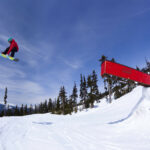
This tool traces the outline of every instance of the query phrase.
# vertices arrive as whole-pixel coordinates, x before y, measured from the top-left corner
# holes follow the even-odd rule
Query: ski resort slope
[[[95,105],[95,108],[87,110],[72,115],[62,116],[49,114],[45,114],[33,115],[22,117],[6,117],[0,118],[0,150],[45,150],[43,149],[50,150],[150,150],[150,88],[137,87],[130,93],[117,100],[114,100],[112,104],[107,104],[104,99],[100,103]]]

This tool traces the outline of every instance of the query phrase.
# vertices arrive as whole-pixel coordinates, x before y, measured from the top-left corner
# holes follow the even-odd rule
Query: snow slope
[[[51,114],[24,116],[26,117],[6,117],[0,118],[0,150],[45,150],[43,149],[50,150],[150,150],[150,88],[136,87],[132,92],[117,100],[114,100],[112,104],[107,104],[104,99],[101,103],[97,104],[95,108],[80,112],[76,114],[64,116],[53,115]]]

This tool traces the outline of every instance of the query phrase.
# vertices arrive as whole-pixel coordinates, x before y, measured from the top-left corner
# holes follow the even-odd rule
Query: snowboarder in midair
[[[18,46],[17,42],[12,38],[9,38],[8,41],[10,44],[11,45],[7,48],[6,49],[3,53],[2,51],[2,54],[9,55],[10,52],[12,54],[9,56],[14,57],[15,53],[18,52],[19,49]]]

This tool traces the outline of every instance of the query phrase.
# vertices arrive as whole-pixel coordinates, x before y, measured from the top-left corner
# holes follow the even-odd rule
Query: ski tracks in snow
[[[13,116],[12,118],[6,117],[1,120],[0,131],[0,144],[1,148],[0,150],[6,150],[13,149],[13,147],[17,147],[14,149],[19,150],[23,150],[22,146],[21,145],[22,142],[21,141],[26,137],[28,132],[29,132],[30,128],[23,128],[24,125],[25,127],[26,122],[22,122],[22,120],[20,119],[17,120],[17,123]],[[4,120],[4,124],[3,122]],[[9,121],[6,121],[7,120]]]

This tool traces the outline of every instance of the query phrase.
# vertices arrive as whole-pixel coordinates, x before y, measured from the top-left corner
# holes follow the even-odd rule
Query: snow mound
[[[137,94],[137,98],[136,99],[134,95],[134,102],[132,102],[132,99],[131,102],[127,101],[130,103],[131,103],[132,107],[131,107],[129,112],[128,112],[127,116],[123,117],[123,118],[116,121],[110,122],[109,123],[109,124],[113,124],[120,123],[129,119],[128,123],[131,122],[136,121],[138,118],[138,122],[140,120],[142,123],[143,117],[145,118],[149,118],[150,116],[150,88],[141,87],[137,87],[139,88],[136,88],[133,92],[128,94],[129,97],[130,95],[130,99],[131,99],[133,94]],[[120,98],[121,101],[123,99],[127,96]]]

